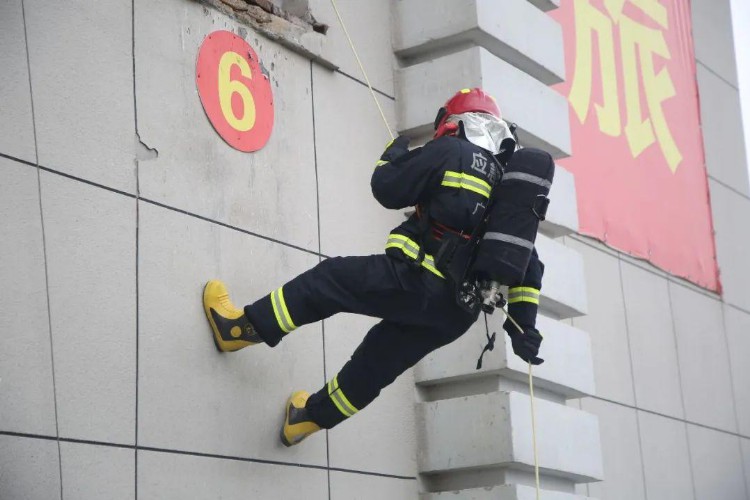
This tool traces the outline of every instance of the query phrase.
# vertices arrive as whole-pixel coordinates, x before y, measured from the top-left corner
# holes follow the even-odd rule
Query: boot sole
[[[218,329],[211,316],[209,308],[206,306],[205,295],[209,281],[204,286],[202,298],[203,308],[210,325],[212,332],[212,338],[215,346],[217,350],[221,353],[229,352],[231,351],[224,351],[220,346],[217,336]]]
[[[285,409],[285,418],[280,431],[280,439],[282,443],[285,447],[290,447],[295,444],[287,440],[284,433],[289,417],[289,409],[291,405],[291,396],[287,401]]]

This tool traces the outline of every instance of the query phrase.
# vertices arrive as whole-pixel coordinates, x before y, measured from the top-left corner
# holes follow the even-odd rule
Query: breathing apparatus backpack
[[[458,304],[470,312],[478,311],[480,307],[490,314],[494,308],[493,296],[499,285],[513,285],[522,282],[529,263],[540,221],[545,219],[549,201],[548,195],[553,180],[555,167],[553,159],[547,152],[533,148],[524,148],[515,152],[506,166],[503,174],[492,190],[490,201],[485,209],[482,221],[476,228],[468,240],[448,235],[435,257],[436,265],[453,283]],[[488,294],[490,287],[495,292]]]

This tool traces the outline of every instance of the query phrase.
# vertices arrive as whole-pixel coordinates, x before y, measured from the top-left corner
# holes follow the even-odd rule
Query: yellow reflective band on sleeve
[[[418,244],[406,236],[394,233],[391,233],[388,238],[385,248],[396,248],[401,250],[407,256],[415,260],[418,258],[420,248]],[[421,266],[440,277],[444,279],[444,275],[435,267],[434,259],[430,254],[425,254]]]
[[[395,140],[396,139],[392,139],[385,145],[384,152],[388,150]],[[386,161],[381,159],[376,162],[376,167],[379,166],[389,163],[389,161]]]
[[[352,405],[338,386],[337,375],[328,383],[328,393],[330,398],[339,411],[346,417],[350,417],[359,411],[357,408]]]
[[[466,174],[462,172],[446,171],[441,185],[443,186],[469,190],[488,198],[490,197],[491,189],[490,184],[480,178]]]
[[[521,302],[527,302],[539,305],[539,300],[540,290],[532,287],[510,287],[508,293],[508,304],[511,304]]]
[[[288,333],[297,328],[297,327],[292,320],[285,302],[283,292],[283,286],[270,294],[271,300],[275,316],[280,329],[286,333]]]

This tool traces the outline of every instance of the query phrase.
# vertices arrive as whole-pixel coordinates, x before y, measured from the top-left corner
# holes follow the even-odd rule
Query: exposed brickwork
[[[229,10],[233,14],[239,18],[251,24],[259,23],[264,24],[270,23],[273,19],[273,16],[283,19],[295,25],[321,33],[325,34],[328,28],[327,26],[316,21],[309,9],[303,3],[300,9],[300,4],[296,5],[296,10],[293,14],[282,9],[271,0],[202,0],[225,11]]]

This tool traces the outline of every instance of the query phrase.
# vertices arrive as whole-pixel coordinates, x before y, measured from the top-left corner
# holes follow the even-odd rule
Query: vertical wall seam
[[[689,434],[687,424],[687,414],[684,396],[683,378],[682,377],[676,326],[674,319],[671,290],[672,283],[668,280],[667,284],[668,300],[668,305],[674,342],[677,363],[678,379],[680,390],[680,396],[683,413],[686,443],[690,468],[690,477],[694,500],[697,500],[697,495],[693,467],[692,452],[690,444]]]
[[[625,299],[624,283],[622,269],[622,260],[619,255],[617,256],[619,279],[620,277],[620,290],[622,299],[624,315],[624,319],[626,334],[626,339],[628,347],[628,359],[630,370],[632,390],[634,405],[637,409],[638,404],[634,371],[633,364],[632,347],[629,332],[628,309],[627,302]]]
[[[672,330],[672,334],[675,348],[675,352],[679,387],[680,392],[679,393],[681,406],[683,413],[683,419],[687,421],[688,418],[687,413],[684,395],[683,379],[682,374],[679,351],[676,325],[674,319],[674,312],[672,304],[671,287],[671,282],[667,280],[668,303],[667,303]]]
[[[724,304],[722,301],[722,320],[723,334],[727,355],[727,366],[729,371],[730,383],[730,387],[732,398],[732,404],[734,411],[735,422],[737,427],[737,433],[741,434],[739,414],[736,402],[737,400],[737,395],[735,389],[734,377],[732,368],[732,364],[730,352],[726,319],[726,309]],[[742,467],[744,481],[743,482],[746,497],[750,499],[750,489],[748,489],[747,465],[742,448],[742,438],[738,436],[737,440],[740,456],[740,460]]]
[[[629,332],[628,309],[627,302],[625,298],[624,281],[622,269],[622,258],[618,255],[617,259],[620,282],[620,288],[624,311],[624,318],[626,333],[626,337],[628,348],[628,357],[631,374],[631,380],[635,410],[636,423],[636,427],[638,435],[638,445],[641,462],[640,466],[644,491],[644,498],[648,500],[648,491],[643,454],[643,448],[639,414],[638,405],[633,359],[632,346]]]
[[[139,397],[139,344],[140,322],[139,272],[140,220],[140,179],[139,170],[140,164],[136,152],[134,154],[136,184],[135,215],[135,307],[136,311],[135,324],[135,352],[136,356],[135,371],[135,408],[134,442],[135,446],[134,453],[134,499],[138,500],[138,453],[139,437],[138,433]],[[131,0],[131,32],[132,42],[131,46],[133,89],[133,103],[135,138],[139,141],[136,84],[135,34],[135,0]]]
[[[733,408],[733,412],[737,433],[740,434],[740,421],[736,403],[737,399],[737,395],[735,390],[735,386],[729,342],[728,338],[726,318],[724,303],[722,301],[721,306],[723,336],[724,344],[726,348],[726,364],[729,373],[730,389],[732,398],[731,403]]]
[[[26,16],[25,11],[25,0],[21,1],[27,66],[30,102],[32,118],[32,126],[34,139],[35,161],[37,173],[37,182],[40,218],[42,237],[45,283],[50,351],[50,356],[55,418],[55,427],[58,455],[58,470],[60,485],[60,499],[63,499],[63,488],[62,465],[58,410],[54,355],[54,345],[52,331],[51,309],[49,285],[49,276],[45,227],[43,209],[41,179],[41,171],[39,164],[38,143],[31,68]]]
[[[317,221],[318,249],[318,258],[320,263],[323,259],[321,252],[322,245],[321,240],[320,198],[319,180],[317,150],[316,124],[315,117],[314,77],[314,70],[313,61],[310,59],[310,85],[311,107],[313,142],[313,154],[315,173],[316,201]],[[328,489],[328,498],[331,500],[331,484],[329,430],[325,428],[326,452],[326,469]],[[325,320],[321,321],[322,344],[323,366],[323,385],[327,380],[326,355],[325,324]]]

